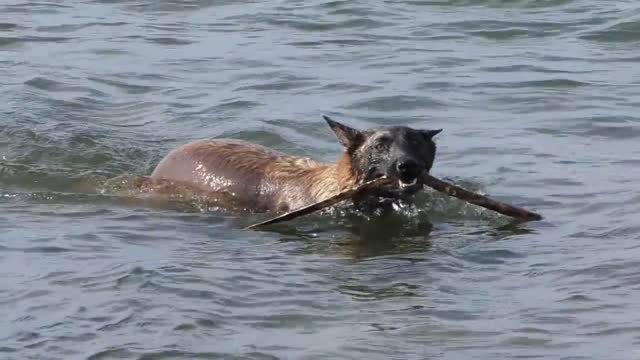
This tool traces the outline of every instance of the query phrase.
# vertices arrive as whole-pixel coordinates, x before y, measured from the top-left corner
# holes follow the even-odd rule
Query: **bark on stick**
[[[437,178],[429,174],[423,174],[422,178],[422,182],[426,185],[434,189],[465,201],[497,212],[501,214],[521,220],[530,221],[541,220],[542,216],[536,213],[498,201],[491,199],[487,197],[467,190]]]

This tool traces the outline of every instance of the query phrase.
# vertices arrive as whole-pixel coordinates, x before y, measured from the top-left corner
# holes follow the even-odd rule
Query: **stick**
[[[436,178],[429,174],[427,173],[422,175],[422,183],[439,191],[476,205],[486,208],[511,217],[526,221],[541,220],[542,216],[536,213],[531,212],[525,209],[516,207],[502,202],[496,201],[476,193],[471,192],[457,186]]]
[[[387,177],[381,177],[365,183],[357,187],[343,191],[329,198],[319,202],[311,204],[289,212],[268,220],[248,226],[244,229],[251,229],[262,226],[278,223],[300,217],[333,205],[341,201],[352,197],[366,190],[384,185],[389,183],[392,181]]]
[[[517,219],[526,221],[541,220],[542,216],[536,213],[501,202],[493,200],[487,197],[464,189],[439,179],[427,173],[422,175],[421,180],[424,184],[444,193],[468,202],[497,212]],[[352,197],[363,191],[392,182],[388,177],[381,177],[365,183],[358,187],[341,192],[325,200],[315,203],[306,206],[265,221],[248,226],[244,229],[253,229],[259,227],[291,220],[298,217],[303,216],[330,206],[341,201]]]

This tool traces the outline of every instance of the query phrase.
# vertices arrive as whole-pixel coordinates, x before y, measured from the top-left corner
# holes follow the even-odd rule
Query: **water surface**
[[[83,1],[4,1],[0,9],[0,272],[3,281],[0,290],[0,357],[4,359],[182,359],[205,358],[264,359],[476,359],[533,358],[556,359],[634,359],[640,357],[640,228],[638,224],[640,164],[639,126],[640,86],[640,4],[634,1],[547,0],[355,1]],[[255,219],[117,198],[100,192],[104,180],[124,174],[147,175],[170,148],[203,137],[234,137],[329,161],[339,154],[337,142],[320,116],[324,114],[357,127],[397,124],[445,130],[437,137],[439,153],[432,173],[545,215],[545,221],[518,225],[496,215],[437,194],[427,193],[428,206],[385,219],[313,216],[263,232],[240,229]]]

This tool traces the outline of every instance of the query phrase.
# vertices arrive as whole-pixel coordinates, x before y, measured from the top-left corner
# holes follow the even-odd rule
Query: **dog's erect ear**
[[[333,131],[336,135],[339,141],[345,148],[349,148],[355,145],[360,143],[365,138],[361,131],[347,126],[333,120],[327,116],[323,115],[323,117]]]
[[[430,139],[431,139],[436,135],[443,131],[443,129],[438,129],[436,130],[421,130],[422,133],[425,138]]]

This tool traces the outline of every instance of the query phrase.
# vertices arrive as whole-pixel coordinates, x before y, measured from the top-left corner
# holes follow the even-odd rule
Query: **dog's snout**
[[[398,161],[396,166],[398,172],[401,177],[406,178],[416,178],[419,174],[419,164],[413,159],[406,158]]]

